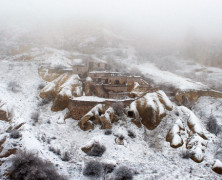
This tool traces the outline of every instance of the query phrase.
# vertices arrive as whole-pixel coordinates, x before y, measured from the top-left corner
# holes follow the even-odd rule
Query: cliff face
[[[216,98],[222,98],[222,93],[218,91],[210,90],[190,90],[186,91],[178,91],[175,96],[176,99],[180,104],[185,105],[188,103],[191,104],[195,103],[198,99],[199,97],[204,96],[208,96]]]

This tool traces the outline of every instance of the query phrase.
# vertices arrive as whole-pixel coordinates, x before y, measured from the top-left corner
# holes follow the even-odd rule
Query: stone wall
[[[103,85],[104,89],[107,91],[116,92],[114,93],[128,92],[128,86],[124,85]]]
[[[71,114],[73,119],[78,120],[79,120],[87,113],[97,104],[98,104],[98,102],[88,101],[81,101],[73,100],[69,100],[68,107],[69,110]]]
[[[110,101],[105,100],[101,102],[95,101],[83,101],[70,99],[69,101],[68,108],[70,112],[73,119],[78,120],[79,120],[94,107],[98,104],[105,104],[109,106],[117,102],[122,102],[124,106],[128,106],[134,101],[132,100],[126,100],[122,101],[108,100]]]

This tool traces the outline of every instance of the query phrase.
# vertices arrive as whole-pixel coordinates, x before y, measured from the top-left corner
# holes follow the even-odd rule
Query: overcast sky
[[[11,23],[32,23],[45,20],[46,21],[62,21],[66,19],[80,20],[87,20],[92,21],[96,19],[104,23],[111,22],[116,22],[125,24],[132,28],[140,32],[152,31],[161,34],[181,35],[190,31],[206,36],[222,36],[222,0],[0,0],[0,16],[1,24],[8,22]]]

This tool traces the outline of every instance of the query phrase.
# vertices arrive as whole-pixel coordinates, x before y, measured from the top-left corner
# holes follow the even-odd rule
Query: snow
[[[155,64],[151,63],[134,64],[129,64],[126,62],[125,62],[131,69],[136,68],[140,70],[142,74],[151,79],[154,80],[155,83],[160,85],[162,84],[170,86],[172,86],[176,89],[185,90],[191,90],[195,89],[198,90],[209,89],[209,87],[199,82],[196,82],[192,80],[172,73],[168,71],[163,71],[158,68]]]
[[[71,99],[75,100],[84,101],[91,101],[100,102],[111,101],[115,101],[113,102],[117,101],[121,101],[120,102],[122,101],[129,100],[131,99],[120,100],[108,98],[103,98],[95,96],[82,96],[78,97],[74,97]]]

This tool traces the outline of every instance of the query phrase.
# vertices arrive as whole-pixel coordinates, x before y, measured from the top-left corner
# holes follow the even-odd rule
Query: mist
[[[221,46],[222,42],[222,1],[218,0],[211,1],[209,0],[170,0],[166,1],[160,0],[141,0],[137,1],[133,0],[126,1],[120,0],[107,1],[97,0],[77,0],[73,1],[69,0],[37,0],[30,1],[26,0],[14,0],[12,1],[0,0],[0,26],[1,38],[18,39],[22,39],[22,41],[29,41],[47,44],[55,44],[56,39],[60,42],[64,39],[71,39],[97,31],[99,29],[108,29],[129,40],[135,47],[143,52],[146,51],[157,54],[180,54],[186,57],[196,58],[196,52],[189,52],[195,49],[209,49],[209,47],[217,45]]]

